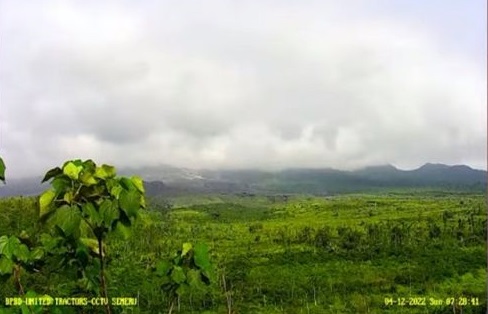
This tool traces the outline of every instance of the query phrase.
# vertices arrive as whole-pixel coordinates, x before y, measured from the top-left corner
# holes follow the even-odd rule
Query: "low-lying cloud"
[[[46,1],[22,6],[21,2],[5,1],[1,4],[0,25],[2,30],[1,67],[1,152],[12,176],[39,174],[69,158],[89,158],[122,166],[133,166],[160,163],[199,168],[242,167],[278,168],[287,167],[332,167],[345,169],[374,164],[391,163],[401,167],[415,167],[427,162],[465,163],[475,167],[486,167],[486,77],[477,60],[471,56],[445,51],[435,35],[409,22],[361,12],[361,6],[352,7],[350,13],[338,2],[293,4],[275,1],[249,4],[213,1],[185,6],[181,3],[125,2],[98,2]]]

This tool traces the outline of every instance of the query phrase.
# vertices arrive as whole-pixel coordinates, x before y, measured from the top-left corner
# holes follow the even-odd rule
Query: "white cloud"
[[[4,1],[0,13],[3,45],[0,53],[2,98],[2,150],[13,175],[41,172],[66,158],[83,157],[108,160],[120,166],[163,163],[194,167],[293,167],[306,166],[348,168],[387,162],[403,167],[414,167],[426,162],[467,163],[476,167],[486,167],[486,78],[477,61],[466,55],[445,52],[435,33],[418,27],[415,22],[366,13],[357,5],[348,9],[340,2],[312,2],[300,5],[277,1],[231,4],[227,2],[213,1],[187,6],[180,3],[85,2],[47,1],[24,6],[20,2]]]

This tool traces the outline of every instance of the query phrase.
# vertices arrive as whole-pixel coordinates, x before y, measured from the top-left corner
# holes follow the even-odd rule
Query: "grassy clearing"
[[[486,313],[486,219],[484,195],[428,194],[398,194],[394,195],[352,195],[332,197],[291,196],[286,198],[259,196],[226,196],[220,195],[188,196],[164,200],[153,200],[149,211],[145,212],[137,223],[131,239],[125,241],[115,236],[109,239],[109,296],[139,296],[139,307],[124,308],[125,313],[167,313],[168,301],[160,289],[158,281],[147,272],[147,268],[156,260],[167,257],[185,242],[205,242],[210,246],[213,261],[218,267],[216,280],[209,291],[191,291],[179,300],[179,313],[228,313],[229,308],[235,313],[450,313],[463,309],[463,313]],[[12,198],[0,200],[0,227],[3,234],[15,234],[25,230],[34,238],[37,231],[35,201],[29,198]],[[53,295],[69,295],[73,292],[59,285],[65,279],[58,276],[49,277],[42,272],[35,276],[25,277],[25,285],[35,287],[37,292]],[[402,299],[411,297],[425,298],[426,305],[385,305],[385,298]],[[451,297],[457,299],[464,297],[479,301],[479,305],[447,305],[445,300]],[[12,292],[7,283],[0,287],[0,297],[4,298]],[[157,202],[170,202],[174,208],[162,211]],[[433,300],[443,300],[443,305],[430,305]]]

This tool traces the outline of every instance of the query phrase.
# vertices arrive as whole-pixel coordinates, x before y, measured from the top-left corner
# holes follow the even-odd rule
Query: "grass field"
[[[149,209],[140,216],[129,239],[125,240],[114,234],[107,242],[109,296],[138,297],[138,306],[113,307],[114,313],[168,313],[168,298],[160,287],[161,281],[148,270],[159,260],[167,259],[185,242],[202,242],[208,245],[215,271],[211,287],[190,289],[180,297],[174,312],[185,313],[486,313],[486,208],[484,195],[416,193],[397,193],[390,195],[349,195],[329,197],[317,197],[301,195],[285,197],[207,195],[148,200]],[[10,198],[0,200],[0,233],[10,235],[26,231],[35,243],[43,232],[36,224],[37,211],[35,200],[30,198]],[[81,290],[69,269],[58,271],[47,263],[36,273],[23,275],[23,286],[38,293],[53,296],[82,296],[90,293]],[[9,280],[0,284],[0,298],[18,295],[15,285]],[[103,312],[103,307],[55,307],[63,313],[78,312]],[[12,306],[4,311],[15,311]]]

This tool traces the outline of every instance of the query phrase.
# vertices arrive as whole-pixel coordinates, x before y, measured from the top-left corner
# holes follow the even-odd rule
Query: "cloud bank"
[[[463,163],[479,168],[486,168],[486,76],[479,59],[447,49],[434,33],[409,18],[395,19],[379,13],[366,12],[363,6],[336,1],[294,3],[286,1],[247,2],[211,1],[199,4],[186,2],[100,2],[48,1],[25,4],[21,1],[1,1],[0,8],[1,47],[0,52],[0,149],[12,176],[37,175],[69,158],[89,158],[122,166],[167,164],[197,168],[240,168],[329,167],[347,169],[376,164],[390,163],[405,168],[417,167],[426,162]]]

